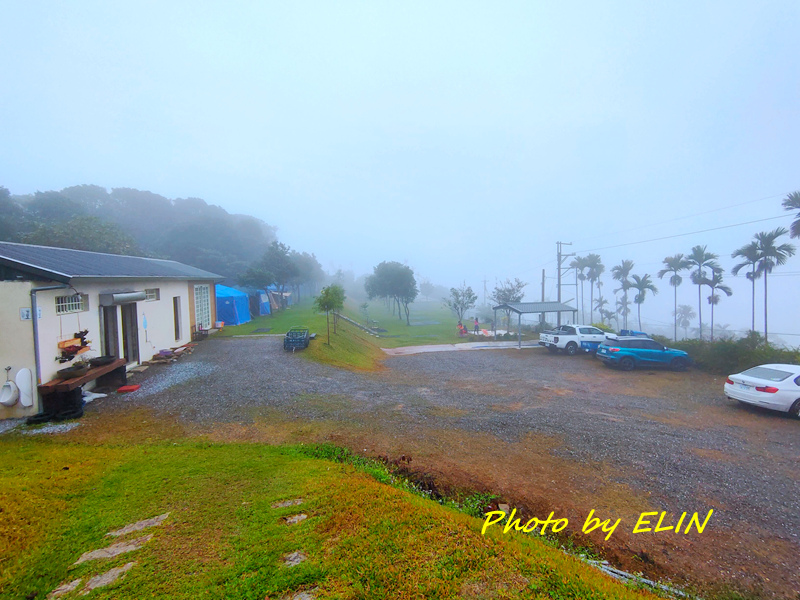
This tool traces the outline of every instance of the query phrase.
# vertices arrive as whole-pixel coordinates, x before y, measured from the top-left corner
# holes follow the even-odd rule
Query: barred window
[[[160,288],[154,288],[150,289],[145,289],[146,301],[155,301],[160,300]]]
[[[55,297],[56,311],[57,315],[80,312],[84,312],[89,310],[89,306],[88,295],[84,294],[75,294],[75,295]]]

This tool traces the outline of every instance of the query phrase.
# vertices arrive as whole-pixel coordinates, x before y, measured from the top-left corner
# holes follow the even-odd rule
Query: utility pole
[[[486,305],[487,287],[486,288],[487,280],[488,279],[484,278],[483,283],[483,304]]]
[[[541,300],[544,304],[545,300],[545,280],[546,278],[545,273],[545,269],[542,269],[541,293]],[[540,315],[540,324],[543,324],[545,322],[544,313],[543,311]]]
[[[575,256],[575,253],[565,254],[562,253],[562,246],[573,244],[571,242],[567,243],[558,241],[557,244],[557,300],[560,305],[562,298],[561,292],[562,282],[562,271],[563,261],[572,256]],[[561,313],[560,310],[557,314],[557,325],[561,326]]]

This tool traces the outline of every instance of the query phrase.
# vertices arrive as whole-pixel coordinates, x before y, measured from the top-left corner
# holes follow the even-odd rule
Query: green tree
[[[707,246],[702,246],[698,245],[693,247],[691,252],[686,258],[689,268],[695,268],[691,275],[692,282],[698,286],[698,302],[699,336],[702,340],[702,287],[705,283],[707,279],[707,273],[706,269],[713,271],[720,268],[716,261],[718,255],[707,252]]]
[[[711,308],[711,331],[710,340],[714,341],[714,308],[719,302],[721,296],[716,292],[721,291],[729,297],[732,295],[732,291],[730,287],[723,285],[723,273],[722,269],[712,271],[712,277],[707,280],[706,283],[711,289],[711,295],[707,298]]]
[[[620,313],[623,317],[623,328],[627,330],[628,326],[627,317],[630,312],[628,297],[628,289],[630,289],[630,283],[629,276],[634,266],[634,262],[630,260],[622,260],[619,265],[612,267],[611,271],[613,279],[620,282],[620,287],[614,292],[623,291],[622,310]]]
[[[490,298],[495,305],[505,304],[510,303],[521,302],[524,296],[524,288],[528,284],[515,277],[514,281],[507,279],[495,286]],[[507,326],[510,330],[511,318],[511,311],[506,309],[505,311]]]
[[[330,347],[330,322],[329,313],[334,311],[334,316],[343,308],[345,299],[345,293],[343,288],[335,283],[321,289],[319,294],[314,301],[314,309],[320,312],[325,312],[326,316],[327,334],[327,343]],[[336,320],[334,317],[334,324]]]
[[[792,244],[786,243],[779,245],[775,245],[778,238],[788,233],[786,228],[780,227],[770,232],[760,232],[755,235],[755,239],[758,249],[759,260],[757,270],[764,275],[764,335],[765,343],[768,343],[768,274],[771,273],[774,267],[784,265],[789,258],[795,254],[795,248]]]
[[[741,247],[732,253],[732,258],[743,258],[742,262],[736,264],[731,271],[735,277],[742,268],[750,267],[750,272],[745,275],[751,282],[752,287],[751,308],[751,331],[755,331],[755,281],[763,274],[756,269],[759,261],[759,251],[757,242],[753,241],[748,244]]]
[[[680,305],[675,312],[675,316],[679,325],[684,329],[684,339],[688,337],[688,328],[691,324],[692,320],[697,316],[691,305]]]
[[[783,201],[783,206],[785,209],[790,211],[795,210],[800,210],[800,191],[796,191],[789,194]],[[790,238],[800,238],[800,212],[799,212],[790,226]]]
[[[32,232],[23,238],[24,243],[122,255],[142,255],[141,251],[132,237],[128,235],[117,225],[93,216],[79,216],[64,222],[52,224],[44,223],[40,225]]]
[[[407,323],[410,327],[410,305],[416,298],[419,293],[413,271],[410,267],[395,261],[388,262],[384,261],[375,267],[372,274],[365,279],[365,289],[370,300],[376,297],[391,299],[397,305],[399,317],[402,321],[401,309],[405,314]]]
[[[477,297],[470,286],[463,282],[459,288],[450,288],[450,298],[443,298],[443,302],[445,306],[455,313],[459,321],[463,321],[464,313],[472,308],[476,305]]]
[[[593,311],[594,299],[593,295],[594,289],[594,285],[599,282],[600,275],[605,271],[605,267],[602,262],[600,256],[596,254],[589,254],[586,258],[586,268],[587,270],[586,277],[590,282],[590,322],[594,322],[593,315]]]
[[[677,288],[682,282],[682,278],[678,273],[689,268],[689,264],[683,254],[680,253],[673,256],[667,257],[663,260],[665,268],[658,272],[658,276],[661,280],[667,274],[671,274],[669,281],[670,285],[674,287],[674,315],[677,315]],[[677,316],[674,317],[674,340],[677,340]]]
[[[286,299],[285,294],[287,286],[292,282],[299,272],[297,265],[291,256],[291,249],[286,245],[280,242],[274,241],[269,246],[264,254],[258,262],[256,268],[261,270],[262,273],[272,273],[275,284],[281,294],[281,301],[284,309],[286,306]]]
[[[435,292],[435,286],[428,279],[424,279],[420,284],[419,289],[420,287],[420,292],[426,299],[430,299],[431,295]]]
[[[581,322],[585,322],[585,303],[584,288],[583,284],[586,279],[586,275],[584,272],[588,265],[585,257],[576,256],[570,263],[570,267],[575,269],[577,278],[580,282],[580,295],[581,317]]]
[[[639,330],[642,330],[641,317],[641,306],[645,300],[647,291],[651,291],[655,295],[659,292],[650,278],[649,274],[646,274],[641,277],[637,275],[632,275],[631,289],[636,289],[638,293],[635,296],[634,301],[637,305]]]

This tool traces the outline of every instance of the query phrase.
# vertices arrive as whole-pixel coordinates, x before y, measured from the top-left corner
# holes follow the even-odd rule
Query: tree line
[[[724,282],[725,271],[718,261],[719,255],[709,251],[707,245],[695,245],[687,254],[679,253],[663,258],[663,268],[656,274],[660,280],[669,275],[668,282],[673,288],[674,305],[673,337],[677,340],[677,329],[679,325],[686,330],[694,318],[698,317],[699,337],[703,339],[703,289],[707,288],[706,302],[710,309],[710,339],[714,340],[715,308],[723,297],[730,297],[733,292]],[[580,305],[581,319],[586,322],[584,283],[588,281],[590,290],[589,321],[593,323],[595,310],[603,323],[615,320],[618,328],[628,329],[628,317],[631,311],[629,292],[633,292],[633,302],[637,307],[638,326],[641,330],[641,309],[649,293],[657,295],[658,289],[650,274],[634,274],[635,261],[625,259],[610,269],[612,278],[619,286],[614,292],[614,311],[607,307],[610,301],[603,297],[601,275],[606,271],[599,254],[589,254],[584,257],[576,256],[569,265],[575,269],[580,285]],[[733,251],[730,257],[741,259],[730,271],[735,276],[744,269],[752,285],[751,302],[752,309],[751,330],[756,331],[755,299],[756,293],[756,281],[763,278],[764,313],[763,318],[764,340],[768,343],[768,276],[776,267],[784,265],[797,249],[793,244],[779,241],[783,236],[800,237],[800,211],[789,229],[779,227],[773,230],[755,233],[752,241]],[[683,282],[682,273],[687,273],[692,284],[697,286],[697,313],[690,304],[678,305],[678,288]],[[800,210],[800,192],[792,192],[783,201],[783,207],[788,211]],[[595,287],[598,297],[594,299]]]

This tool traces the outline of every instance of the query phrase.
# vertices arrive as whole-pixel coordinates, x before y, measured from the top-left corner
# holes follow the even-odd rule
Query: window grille
[[[151,289],[145,289],[146,301],[155,301],[160,300],[160,288],[155,288]]]
[[[75,295],[55,297],[56,309],[56,314],[61,315],[70,313],[83,312],[88,311],[89,309],[88,295],[84,294],[75,294]]]

